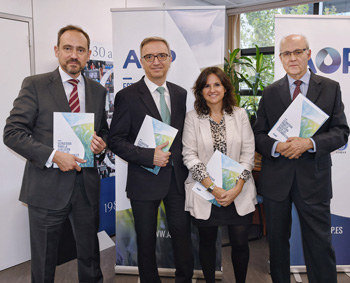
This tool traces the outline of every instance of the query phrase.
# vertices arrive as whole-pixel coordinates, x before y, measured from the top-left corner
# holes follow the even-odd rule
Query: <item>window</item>
[[[272,83],[274,78],[274,63],[275,58],[274,54],[275,36],[275,14],[294,14],[303,15],[318,14],[319,10],[326,11],[329,13],[334,13],[337,8],[336,2],[342,2],[338,5],[345,6],[350,6],[347,1],[329,1],[329,5],[326,1],[320,7],[319,3],[313,4],[307,4],[290,7],[286,7],[277,9],[267,10],[241,14],[241,26],[240,30],[241,34],[241,55],[249,57],[255,65],[255,52],[256,50],[255,45],[259,46],[260,52],[264,54],[264,60],[268,67],[266,71],[262,73],[261,77],[263,85],[266,86]],[[244,96],[250,96],[252,93],[248,91],[248,86],[242,83],[240,91],[241,95]],[[242,67],[241,71],[249,76],[255,76],[249,68]],[[242,101],[246,100],[242,97]]]

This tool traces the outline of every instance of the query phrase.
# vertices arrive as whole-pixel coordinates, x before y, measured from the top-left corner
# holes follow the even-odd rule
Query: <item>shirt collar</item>
[[[199,115],[198,113],[198,118],[201,119],[210,119],[210,115],[208,114],[200,113]],[[222,117],[226,116],[230,116],[233,117],[234,115],[234,111],[231,112],[233,113],[228,114],[230,113],[227,113],[224,109],[223,113],[224,111],[224,116]]]
[[[308,68],[307,71],[301,79],[298,80],[301,80],[304,84],[308,85],[310,80],[311,74],[310,70]],[[296,80],[292,78],[288,73],[287,75],[290,88],[294,83]]]
[[[157,88],[160,86],[154,83],[145,76],[144,79],[146,85],[152,94],[153,93],[157,90]],[[166,81],[165,81],[162,86],[163,87],[165,88],[165,93],[163,94],[168,95],[169,92],[166,84]]]
[[[64,83],[71,79],[73,78],[70,76],[65,72],[63,70],[60,65],[59,67],[59,71],[62,81],[62,83]],[[79,84],[83,83],[82,79],[83,80],[81,73],[80,73],[78,77],[76,79],[80,80],[79,81]]]

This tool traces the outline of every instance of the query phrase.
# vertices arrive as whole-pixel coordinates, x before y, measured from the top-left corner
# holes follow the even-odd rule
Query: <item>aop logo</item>
[[[343,151],[347,148],[347,144],[345,144],[345,145],[339,148],[338,150]]]
[[[129,64],[136,64],[136,67],[139,69],[143,68],[142,67],[140,63],[139,59],[135,51],[136,50],[129,50],[129,53],[128,53],[125,61],[123,65],[123,69],[127,69]],[[172,49],[171,51],[172,61],[173,63],[176,59],[176,54]]]
[[[330,47],[327,47],[322,49],[317,53],[316,58],[316,67],[322,72],[326,74],[328,74],[336,72],[343,63],[343,68],[342,72],[347,74],[350,66],[349,56],[350,52],[350,48],[343,48],[343,61],[339,52],[335,49]],[[314,64],[311,58],[308,63],[309,66],[311,70],[315,73],[317,72]],[[328,56],[331,60],[331,63],[327,65],[325,61]]]

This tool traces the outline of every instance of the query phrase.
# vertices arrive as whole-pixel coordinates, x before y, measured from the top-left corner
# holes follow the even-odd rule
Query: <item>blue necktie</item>
[[[160,112],[163,122],[169,125],[170,125],[171,119],[170,112],[165,100],[165,97],[164,93],[165,89],[164,87],[158,87],[157,90],[160,94]]]

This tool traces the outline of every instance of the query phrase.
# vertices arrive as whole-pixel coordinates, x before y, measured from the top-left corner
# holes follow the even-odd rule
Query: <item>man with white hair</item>
[[[254,130],[257,151],[263,155],[258,191],[264,198],[264,205],[266,213],[267,230],[270,249],[270,265],[273,282],[290,282],[290,252],[289,239],[291,232],[291,211],[293,202],[298,212],[302,234],[303,248],[309,283],[332,283],[337,281],[335,254],[331,242],[331,228],[330,201],[332,197],[331,168],[332,163],[330,153],[347,143],[349,130],[344,112],[339,83],[330,79],[313,74],[308,68],[308,61],[312,55],[306,36],[291,34],[281,40],[279,56],[287,75],[265,88],[260,103]],[[268,136],[268,133],[297,95],[304,95],[321,109],[328,114],[329,118],[311,138],[291,137],[285,142],[280,142]]]

